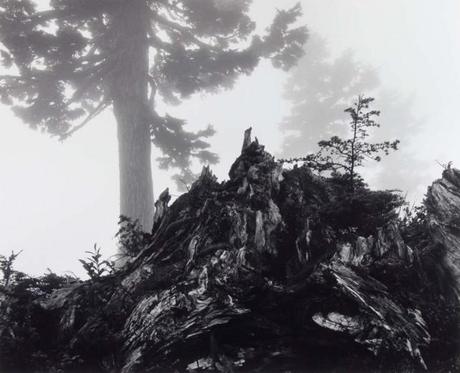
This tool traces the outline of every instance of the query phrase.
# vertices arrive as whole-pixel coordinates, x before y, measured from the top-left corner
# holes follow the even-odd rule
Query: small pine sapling
[[[369,130],[374,127],[381,127],[374,119],[380,115],[380,111],[369,109],[370,105],[375,99],[371,97],[359,96],[356,102],[344,111],[350,114],[350,137],[345,139],[338,136],[334,136],[327,140],[323,140],[318,143],[320,150],[315,154],[311,154],[301,158],[295,158],[282,161],[287,163],[300,162],[304,162],[310,167],[319,171],[331,171],[334,173],[343,174],[352,192],[354,191],[358,177],[356,169],[362,166],[364,161],[368,160],[381,161],[383,155],[389,155],[391,150],[398,150],[399,140],[376,143],[371,143],[366,140],[370,135]]]

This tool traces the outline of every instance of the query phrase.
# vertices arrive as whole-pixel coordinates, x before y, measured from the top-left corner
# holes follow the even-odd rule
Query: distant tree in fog
[[[119,149],[121,214],[139,221],[146,230],[150,230],[153,218],[153,193],[150,154],[152,141],[165,155],[159,160],[161,167],[176,167],[185,171],[189,168],[191,158],[197,158],[203,162],[214,162],[217,156],[210,152],[205,138],[213,134],[211,127],[195,133],[187,131],[182,120],[168,116],[161,117],[155,110],[155,103],[159,97],[168,103],[178,104],[182,99],[200,91],[215,91],[219,88],[230,88],[240,74],[250,74],[263,58],[271,59],[275,67],[287,69],[294,65],[303,52],[303,44],[306,39],[306,28],[292,26],[302,12],[299,5],[287,10],[279,10],[273,22],[264,35],[255,34],[255,24],[249,15],[251,0],[50,0],[49,9],[39,10],[34,0],[2,0],[0,10],[0,63],[10,71],[0,77],[0,97],[26,123],[63,138],[72,134],[108,107],[112,107],[117,122]]]
[[[313,32],[305,46],[305,55],[291,72],[285,87],[284,96],[292,106],[289,113],[279,125],[285,136],[280,156],[286,158],[300,157],[307,153],[316,151],[320,140],[333,135],[344,136],[346,128],[343,124],[348,119],[344,109],[349,106],[353,98],[361,94],[371,94],[378,99],[379,107],[382,111],[380,122],[383,127],[372,136],[372,140],[379,141],[389,138],[398,138],[401,142],[401,150],[390,155],[376,169],[374,184],[380,188],[396,188],[406,191],[413,191],[424,181],[424,166],[415,156],[411,148],[411,140],[416,134],[422,123],[414,117],[412,110],[412,101],[410,97],[401,98],[400,95],[383,88],[376,70],[370,66],[357,62],[352,51],[346,51],[336,57],[332,56],[324,39]]]
[[[316,34],[312,34],[305,46],[305,55],[291,72],[286,85],[284,96],[292,105],[291,111],[281,124],[281,128],[285,135],[282,150],[282,157],[296,157],[315,150],[319,141],[327,136],[344,134],[345,128],[342,124],[347,119],[344,109],[349,106],[354,97],[377,88],[379,84],[378,77],[375,71],[369,67],[356,63],[352,51],[347,51],[338,57],[334,59],[328,51],[326,41]]]

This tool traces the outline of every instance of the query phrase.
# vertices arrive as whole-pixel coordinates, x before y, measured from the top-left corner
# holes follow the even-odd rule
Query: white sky
[[[118,209],[118,161],[115,124],[109,111],[62,144],[44,134],[29,129],[14,117],[6,107],[0,107],[0,254],[6,255],[12,250],[23,250],[17,265],[19,269],[32,274],[41,274],[48,267],[59,273],[70,270],[79,275],[84,274],[78,260],[97,242],[107,257],[115,252],[115,238]],[[418,149],[418,156],[425,161],[433,179],[439,176],[441,170],[435,161],[460,163],[458,111],[460,94],[460,0],[302,0],[305,22],[310,28],[328,40],[331,50],[335,53],[350,48],[356,52],[357,59],[378,68],[383,87],[415,96],[415,114],[425,120],[425,131],[414,134],[414,143]],[[219,132],[212,140],[213,148],[221,157],[221,163],[213,168],[220,178],[225,178],[230,165],[240,150],[242,131],[251,125],[256,135],[269,151],[276,152],[281,144],[281,136],[277,126],[290,107],[281,98],[285,75],[265,63],[250,77],[241,78],[234,90],[213,96],[200,96],[168,111],[187,119],[191,128],[200,128],[211,122]],[[254,0],[254,15],[262,27],[270,22],[276,9],[287,7],[297,2],[289,0]],[[166,186],[174,186],[165,172],[159,172],[154,163],[154,183],[156,197]]]

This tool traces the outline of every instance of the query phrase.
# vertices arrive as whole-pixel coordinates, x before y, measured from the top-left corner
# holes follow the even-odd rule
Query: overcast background
[[[84,274],[77,260],[96,243],[102,247],[105,256],[115,254],[118,207],[118,160],[115,123],[110,112],[104,114],[63,143],[28,128],[15,118],[5,106],[0,108],[0,254],[7,255],[12,250],[24,250],[17,262],[17,268],[30,274],[42,274],[48,267],[59,273],[71,271],[78,275]],[[415,190],[409,191],[411,200],[420,200],[427,186],[441,174],[442,168],[435,162],[460,164],[458,112],[460,95],[460,0],[302,0],[305,22],[311,30],[327,40],[329,50],[335,55],[352,48],[357,59],[376,68],[384,88],[413,99],[412,112],[423,124],[417,132],[409,134],[411,147],[416,150],[417,165],[426,175]],[[240,150],[243,130],[251,125],[261,142],[273,153],[279,153],[283,139],[279,124],[289,113],[289,103],[282,98],[286,74],[273,69],[269,63],[264,63],[249,77],[241,78],[234,89],[214,96],[198,96],[168,111],[187,119],[192,128],[205,127],[209,122],[219,131],[210,142],[222,160],[213,169],[220,179],[226,178],[228,168]],[[277,9],[292,6],[297,1],[285,0],[254,0],[253,14],[261,30],[269,24]],[[154,162],[154,187],[156,197],[167,186],[175,187],[167,173],[158,171]],[[372,187],[379,187],[371,172],[367,172],[368,180]]]

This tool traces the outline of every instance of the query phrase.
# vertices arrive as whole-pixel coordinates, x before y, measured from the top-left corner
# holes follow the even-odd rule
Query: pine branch
[[[74,127],[70,130],[61,136],[61,141],[63,141],[79,130],[85,126],[92,120],[95,118],[107,108],[110,104],[105,100],[102,101],[102,102],[98,104],[98,106],[94,108],[82,122],[78,125]]]

